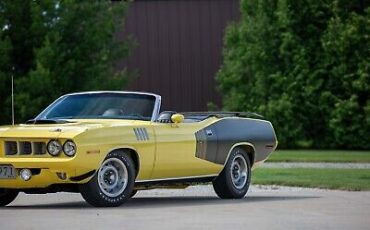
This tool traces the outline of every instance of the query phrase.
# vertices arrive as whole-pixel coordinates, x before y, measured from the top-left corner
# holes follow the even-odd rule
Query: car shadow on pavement
[[[251,195],[241,199],[236,199],[224,200],[214,196],[195,196],[173,197],[162,197],[164,196],[156,197],[137,197],[132,199],[118,208],[119,209],[129,209],[152,208],[174,207],[183,206],[217,205],[224,205],[244,203],[259,202],[266,202],[287,201],[307,199],[319,199],[319,196],[265,196]],[[6,209],[82,209],[80,208],[96,209],[95,207],[89,206],[86,202],[82,201],[75,202],[55,203],[41,204],[19,205],[14,205],[6,207],[0,208],[1,209]]]
[[[235,204],[257,202],[266,202],[295,200],[308,199],[321,198],[316,196],[248,196],[242,199],[221,199],[217,197],[207,197],[190,196],[186,197],[138,197],[131,200],[127,204],[123,205],[127,208],[143,208],[141,207],[152,208],[166,207],[177,206],[189,206],[212,205],[222,205]]]

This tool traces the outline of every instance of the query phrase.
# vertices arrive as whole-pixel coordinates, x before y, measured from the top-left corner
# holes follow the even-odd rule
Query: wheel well
[[[252,166],[253,166],[255,157],[255,152],[254,147],[253,147],[250,145],[243,144],[236,147],[239,147],[246,151],[247,154],[249,158],[251,165]]]
[[[113,151],[121,151],[128,154],[133,161],[134,163],[136,174],[137,177],[140,167],[139,157],[136,151],[132,149],[125,148],[123,149],[117,149]]]

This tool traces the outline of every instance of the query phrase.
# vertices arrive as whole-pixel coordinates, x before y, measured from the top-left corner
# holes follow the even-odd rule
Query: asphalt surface
[[[65,193],[42,195],[28,195],[22,194],[8,207],[0,208],[0,230],[23,229],[49,229],[53,230],[62,229],[161,229],[220,229],[224,230],[253,229],[370,229],[370,192],[352,192],[280,187],[259,187],[253,186],[244,200],[221,200],[216,197],[211,186],[197,186],[182,190],[155,190],[139,192],[136,197],[120,208],[94,208],[87,205],[79,194],[71,194]]]

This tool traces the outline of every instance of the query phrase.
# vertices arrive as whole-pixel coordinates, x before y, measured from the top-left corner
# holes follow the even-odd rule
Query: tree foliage
[[[15,80],[16,117],[19,122],[33,117],[60,95],[71,92],[90,90],[108,90],[120,89],[124,86],[127,76],[125,70],[119,71],[115,67],[117,60],[128,56],[131,42],[127,39],[118,39],[117,30],[122,30],[127,7],[127,2],[112,3],[107,1],[44,0],[40,1],[6,0],[0,2],[0,106],[4,109],[0,116],[0,123],[10,123],[10,98],[11,90],[10,77],[14,74]]]
[[[369,149],[370,119],[370,9],[368,1],[326,0],[322,1],[306,0],[276,0],[272,1],[252,0],[241,0],[242,18],[240,22],[229,26],[225,39],[224,62],[217,76],[218,86],[223,96],[225,110],[251,110],[261,113],[274,124],[281,147],[340,148]]]

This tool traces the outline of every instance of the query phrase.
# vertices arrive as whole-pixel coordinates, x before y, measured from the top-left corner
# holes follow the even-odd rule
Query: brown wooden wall
[[[239,0],[135,0],[130,6],[125,27],[125,34],[132,34],[138,45],[128,60],[120,62],[120,68],[127,66],[129,71],[138,70],[138,77],[130,83],[129,90],[147,91],[162,94],[162,110],[189,111],[200,111],[207,110],[207,102],[213,102],[220,105],[221,99],[217,92],[214,77],[220,66],[224,31],[227,24],[239,19]]]

